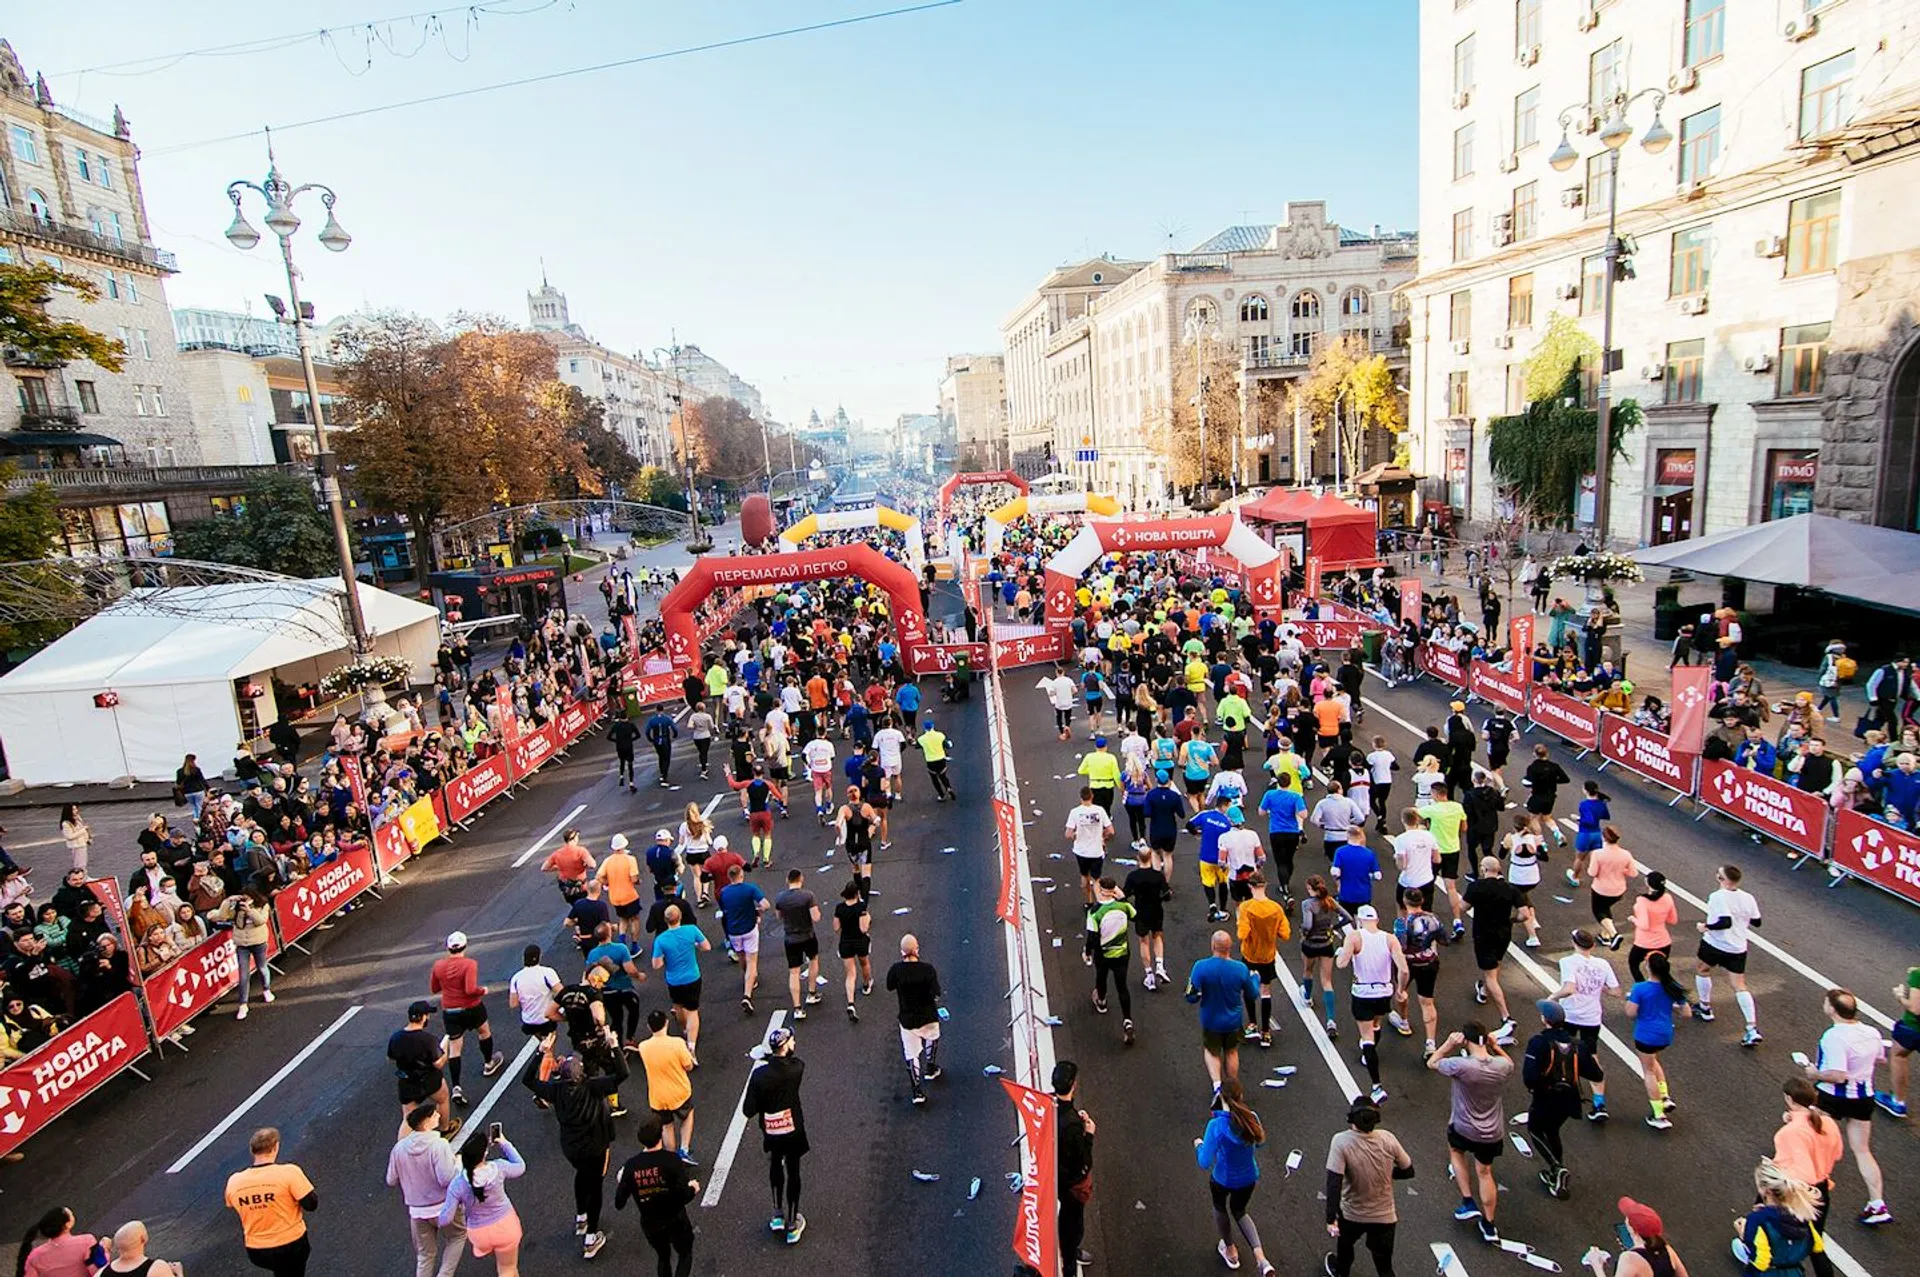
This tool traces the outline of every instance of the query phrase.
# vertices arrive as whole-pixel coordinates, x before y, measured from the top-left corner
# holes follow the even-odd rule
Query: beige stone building
[[[950,355],[937,394],[944,428],[952,431],[962,466],[1004,468],[1010,463],[1007,429],[1007,382],[1004,357],[997,354]]]
[[[1071,341],[1055,352],[1053,340],[1086,314],[1092,302],[1146,265],[1104,256],[1055,269],[1001,322],[1005,362],[1008,447],[1016,467],[1037,474],[1048,469],[1048,451],[1057,445],[1056,435],[1073,441],[1086,433],[1074,426],[1091,421],[1091,396],[1083,353]],[[1075,385],[1056,384],[1056,380],[1080,378]]]
[[[1663,543],[1816,509],[1911,530],[1920,514],[1920,364],[1914,319],[1920,300],[1920,26],[1912,0],[1614,0],[1604,3],[1422,1],[1420,49],[1420,274],[1413,295],[1412,460],[1457,515],[1485,519],[1504,503],[1488,464],[1488,421],[1523,408],[1519,371],[1554,311],[1602,338],[1607,212],[1617,184],[1618,227],[1632,272],[1615,283],[1612,397],[1640,402],[1647,416],[1612,469],[1608,534],[1617,541]],[[1566,169],[1551,164],[1565,116]],[[1597,396],[1597,368],[1584,393]]]
[[[541,288],[528,294],[529,325],[555,347],[557,378],[602,403],[605,423],[643,465],[675,470],[680,469],[681,441],[672,437],[680,393],[692,397],[699,393],[685,378],[685,369],[677,384],[673,369],[640,355],[627,355],[595,340],[570,319],[566,295],[543,279]]]

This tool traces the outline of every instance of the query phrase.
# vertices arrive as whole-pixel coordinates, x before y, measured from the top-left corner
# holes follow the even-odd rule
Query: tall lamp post
[[[683,461],[691,525],[689,544],[695,546],[703,544],[698,497],[695,485],[694,457],[685,415],[683,391],[678,362],[680,350],[676,339],[670,347],[653,348],[655,356],[666,354],[673,370],[675,415],[679,418]]]
[[[1208,482],[1206,399],[1208,386],[1205,343],[1213,336],[1214,321],[1205,310],[1197,310],[1187,318],[1183,329],[1185,340],[1195,347],[1196,369],[1196,392],[1193,402],[1197,408],[1198,428],[1198,494],[1204,502]]]
[[[240,250],[250,250],[260,242],[261,234],[247,221],[242,210],[243,193],[253,191],[266,202],[265,226],[278,237],[287,280],[289,298],[314,432],[314,467],[330,512],[355,654],[368,652],[373,644],[359,597],[336,459],[331,450],[313,361],[309,311],[300,298],[298,271],[290,244],[301,223],[293,208],[294,201],[309,191],[318,192],[327,219],[317,237],[320,244],[334,253],[345,251],[352,239],[339,224],[333,211],[337,196],[330,187],[315,182],[293,186],[279,173],[269,145],[269,171],[261,184],[239,179],[227,185],[227,194],[234,207],[234,219],[224,236]]]
[[[1554,171],[1568,172],[1581,158],[1570,142],[1569,130],[1574,119],[1601,119],[1598,137],[1607,150],[1608,178],[1607,228],[1602,267],[1602,351],[1597,393],[1594,529],[1601,549],[1608,537],[1609,477],[1611,454],[1611,374],[1621,363],[1613,347],[1614,287],[1626,255],[1617,230],[1620,152],[1635,134],[1627,118],[1630,107],[1644,97],[1653,97],[1654,118],[1639,140],[1644,151],[1660,155],[1674,139],[1658,115],[1667,94],[1651,88],[1630,95],[1622,91],[1603,103],[1577,103],[1564,109],[1558,117],[1563,131],[1559,144],[1547,159]]]

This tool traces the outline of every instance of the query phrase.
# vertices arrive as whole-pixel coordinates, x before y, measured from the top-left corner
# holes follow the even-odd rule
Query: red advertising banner
[[[0,1156],[10,1152],[103,1084],[150,1052],[150,1045],[137,997],[130,990],[71,1026],[31,1054],[0,1071]]]
[[[346,780],[353,803],[359,811],[363,812],[367,810],[365,781],[359,758],[347,753],[339,758],[343,776]]]
[[[1363,633],[1381,628],[1375,623],[1344,620],[1304,620],[1291,623],[1298,632],[1301,640],[1309,649],[1343,649],[1358,646]]]
[[[114,929],[114,934],[122,950],[131,960],[135,947],[127,919],[120,883],[112,878],[89,879],[88,887],[102,904],[105,917]]]
[[[993,804],[997,829],[1000,866],[1000,881],[996,911],[1001,920],[1011,925],[1018,925],[1020,914],[1019,872],[1017,855],[1019,819],[1018,811],[1013,805],[1003,800],[995,799]]]
[[[1055,1100],[1049,1094],[1002,1078],[1001,1082],[1018,1113],[1022,1130],[1020,1199],[1012,1240],[1012,1249],[1019,1261],[1044,1277],[1050,1277],[1059,1272],[1057,1210],[1058,1201]]]
[[[585,732],[593,720],[586,703],[581,701],[571,701],[561,711],[555,722],[562,749],[569,746]]]
[[[1908,900],[1920,905],[1920,835],[1898,829],[1849,809],[1837,813],[1831,859],[1834,865]]]
[[[1526,714],[1528,701],[1526,685],[1519,675],[1503,671],[1485,661],[1470,661],[1467,673],[1467,687],[1471,693],[1485,700],[1501,705],[1517,714]]]
[[[1605,758],[1657,783],[1684,794],[1692,794],[1698,755],[1673,751],[1667,736],[1646,729],[1621,716],[1602,712],[1600,729],[1600,751]]]
[[[1381,628],[1379,622],[1365,612],[1333,601],[1323,601],[1322,610],[1327,618],[1336,621],[1344,621],[1359,622],[1371,628]]]
[[[1823,854],[1830,807],[1821,795],[1804,792],[1773,776],[1717,760],[1702,760],[1698,795],[1706,805],[1810,855]]]
[[[559,738],[552,723],[536,731],[528,732],[511,742],[507,751],[512,777],[515,782],[525,779],[559,751]]]
[[[512,776],[508,756],[500,754],[475,764],[466,771],[448,779],[442,787],[449,823],[463,823],[470,815],[495,797],[507,791],[511,784]]]
[[[1707,718],[1711,700],[1710,692],[1711,668],[1705,665],[1675,667],[1672,672],[1673,679],[1669,738],[1675,750],[1696,754],[1703,749],[1707,728]]]
[[[944,674],[954,669],[960,656],[965,655],[975,672],[983,670],[988,658],[988,645],[984,643],[963,643],[941,644],[921,643],[908,648],[908,668],[914,675],[933,674]]]
[[[678,671],[671,670],[648,674],[630,673],[623,678],[623,688],[632,692],[643,706],[678,699],[682,695],[681,687],[684,674]]]
[[[1068,653],[1069,635],[1059,630],[1042,634],[1009,638],[996,638],[990,646],[994,668],[1003,670],[1032,664],[1065,659]]]
[[[1461,665],[1460,655],[1453,650],[1424,643],[1417,650],[1415,665],[1425,672],[1457,687],[1465,686],[1466,677]]]
[[[167,1038],[238,985],[237,953],[231,931],[219,931],[145,979],[144,991],[157,1038]]]
[[[373,829],[372,844],[380,873],[389,873],[410,858],[416,850],[397,819],[388,819]]]
[[[495,699],[497,715],[497,728],[502,739],[511,741],[517,738],[520,729],[517,718],[515,704],[511,690],[505,682],[496,686]]]
[[[1509,645],[1520,681],[1524,684],[1531,683],[1533,663],[1532,659],[1536,630],[1536,617],[1530,612],[1523,612],[1509,619]]]
[[[1400,601],[1400,617],[1403,623],[1410,621],[1418,626],[1421,621],[1423,586],[1417,576],[1410,575],[1399,579]]]
[[[372,852],[364,847],[343,854],[336,860],[293,882],[276,896],[273,903],[276,926],[282,946],[291,945],[344,905],[375,885],[375,867]]]
[[[1601,710],[1577,698],[1542,687],[1534,687],[1529,698],[1528,715],[1535,724],[1544,727],[1583,749],[1591,750],[1598,747]]]
[[[1304,592],[1307,599],[1316,600],[1320,597],[1322,581],[1322,559],[1316,555],[1309,555],[1306,559]]]

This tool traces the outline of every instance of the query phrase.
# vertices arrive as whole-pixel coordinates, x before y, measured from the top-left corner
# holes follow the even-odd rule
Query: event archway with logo
[[[666,632],[667,652],[674,668],[686,668],[698,659],[702,638],[695,609],[716,589],[801,583],[850,576],[879,585],[888,596],[896,640],[904,649],[926,641],[926,625],[916,578],[906,567],[871,547],[860,544],[761,556],[712,556],[696,559],[678,584],[661,599],[660,614]]]
[[[920,520],[889,507],[875,505],[862,508],[810,513],[779,534],[785,549],[797,549],[804,540],[820,533],[878,527],[899,531],[903,534],[907,565],[917,576],[925,564],[925,543]]]
[[[1257,616],[1279,618],[1283,602],[1281,579],[1285,561],[1283,555],[1232,514],[1188,519],[1088,521],[1074,538],[1048,562],[1046,572],[1045,621],[1050,629],[1070,626],[1078,578],[1105,554],[1149,553],[1219,548],[1236,561]]]
[[[990,512],[985,520],[984,547],[988,555],[999,554],[1007,526],[1023,516],[1056,513],[1089,513],[1111,517],[1121,513],[1116,498],[1103,494],[1074,491],[1058,493],[1023,494]]]
[[[1002,483],[1012,486],[1025,496],[1031,492],[1030,484],[1013,470],[998,471],[958,472],[948,478],[939,489],[937,507],[943,521],[952,504],[953,496],[960,487]]]

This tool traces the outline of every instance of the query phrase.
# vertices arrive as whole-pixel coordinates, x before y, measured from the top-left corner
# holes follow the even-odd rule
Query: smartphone
[[[488,1131],[488,1138],[491,1143],[498,1143],[502,1141],[504,1136],[502,1123],[496,1121],[489,1124]]]
[[[1615,1224],[1614,1230],[1623,1250],[1631,1250],[1634,1246],[1633,1236],[1628,1225],[1623,1222]]]

